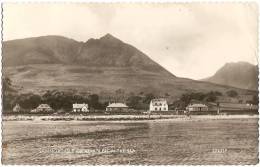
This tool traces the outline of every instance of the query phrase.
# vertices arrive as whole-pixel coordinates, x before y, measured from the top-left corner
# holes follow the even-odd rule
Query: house
[[[122,103],[108,103],[110,104],[106,107],[106,111],[127,111],[128,107],[126,104]]]
[[[166,99],[162,98],[157,98],[159,99],[152,99],[150,103],[150,107],[149,110],[152,111],[168,111],[168,105]]]
[[[47,104],[41,104],[35,109],[30,111],[35,112],[51,112],[54,110]]]
[[[82,103],[84,104],[79,104],[75,103],[77,104],[73,104],[73,110],[71,111],[76,112],[89,112],[88,104]]]
[[[200,103],[195,103],[193,104],[189,104],[186,108],[186,110],[190,112],[193,112],[196,111],[194,112],[199,111],[208,111],[208,106],[204,104]]]
[[[19,104],[16,104],[13,108],[13,112],[20,112],[21,110],[21,108]]]

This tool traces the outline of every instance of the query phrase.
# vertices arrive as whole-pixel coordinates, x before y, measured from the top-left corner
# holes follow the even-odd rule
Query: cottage
[[[35,109],[31,111],[33,112],[51,112],[54,110],[47,104],[41,104]]]
[[[159,99],[152,99],[150,103],[150,107],[149,110],[152,111],[168,111],[168,105],[166,99],[162,98],[157,98]]]
[[[20,112],[21,110],[21,108],[19,104],[16,104],[13,109],[13,112]]]
[[[208,111],[208,106],[204,104],[200,103],[196,103],[194,104],[189,104],[186,108],[186,110],[190,112],[194,112],[195,110],[195,112],[198,111]]]
[[[84,104],[79,104],[75,103],[77,104],[73,104],[73,112],[89,112],[88,104],[82,103]]]
[[[106,107],[106,111],[127,111],[128,107],[126,104],[122,103],[108,103],[110,104]]]

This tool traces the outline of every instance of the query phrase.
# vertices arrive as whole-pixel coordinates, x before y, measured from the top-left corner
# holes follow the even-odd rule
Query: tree
[[[223,94],[221,92],[217,91],[210,91],[212,92],[217,96],[222,96]]]
[[[11,82],[10,78],[6,77],[3,77],[3,81],[2,79],[3,83],[2,87],[3,85],[3,90],[8,90],[12,85],[12,80]]]
[[[142,104],[142,98],[139,96],[131,96],[127,99],[127,103],[126,104],[130,107],[134,109],[143,109]]]
[[[121,99],[124,99],[125,97],[125,91],[122,89],[117,89],[115,92],[115,94],[117,101]]]
[[[99,103],[99,96],[97,94],[93,94],[89,96],[89,106],[94,108],[95,109],[102,109],[102,105],[103,104]]]
[[[234,90],[230,90],[225,93],[230,97],[237,97],[238,95],[238,93]]]
[[[204,101],[211,102],[215,102],[217,100],[217,96],[223,95],[219,92],[215,91],[212,91],[208,92],[205,96]]]
[[[190,100],[196,100],[200,101],[205,100],[203,99],[207,96],[205,94],[200,92],[195,92],[197,93],[191,92],[193,93],[186,93],[181,96],[180,100],[183,101],[186,106],[192,101]]]
[[[187,105],[184,101],[180,100],[177,100],[175,101],[171,104],[169,105],[169,109],[173,110],[176,109],[185,109],[186,105]]]
[[[19,96],[18,95],[17,102],[17,103],[21,105],[22,108],[27,109],[33,109],[37,107],[41,102],[42,100],[40,95],[29,93],[25,94],[23,94]]]
[[[165,93],[165,97],[169,97],[171,95],[169,93]]]
[[[207,93],[197,92],[186,93],[181,96],[180,100],[183,101],[186,106],[193,100],[202,101],[211,102],[215,102],[217,100],[217,96],[221,96],[222,94],[221,92],[215,91],[211,91]]]
[[[10,93],[3,93],[3,112],[7,112],[8,110],[12,110],[12,109],[15,105],[17,102],[16,98],[17,96],[16,94]]]
[[[254,95],[253,97],[252,104],[257,105],[259,104],[259,99],[258,95]]]
[[[143,103],[149,104],[151,100],[155,98],[155,95],[151,93],[147,93],[149,94],[146,94],[144,98]]]

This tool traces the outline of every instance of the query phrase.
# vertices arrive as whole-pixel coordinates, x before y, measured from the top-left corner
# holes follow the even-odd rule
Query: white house
[[[13,112],[20,112],[21,110],[21,108],[19,104],[16,104],[13,108]]]
[[[73,104],[73,112],[89,112],[88,104],[82,103],[84,104],[79,104],[75,103],[77,104]]]
[[[122,103],[108,103],[110,104],[106,107],[106,111],[127,111],[128,107],[126,104]]]
[[[200,103],[197,103],[193,104],[189,104],[186,108],[186,110],[190,112],[199,111],[208,111],[208,106],[204,104]]]
[[[152,99],[150,103],[150,107],[149,110],[152,111],[168,111],[168,105],[166,99],[162,98],[157,98],[159,99]]]

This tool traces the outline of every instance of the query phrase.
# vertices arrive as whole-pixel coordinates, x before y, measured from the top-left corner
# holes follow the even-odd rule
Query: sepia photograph
[[[259,117],[258,76],[258,28],[259,8],[257,2],[237,3],[224,2],[218,3],[176,3],[42,3],[11,3],[3,2],[2,7],[2,105],[2,146],[1,163],[5,165],[255,165],[259,163],[258,121]]]

